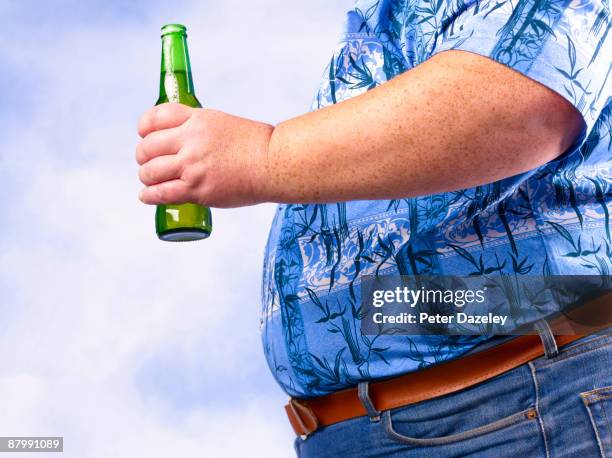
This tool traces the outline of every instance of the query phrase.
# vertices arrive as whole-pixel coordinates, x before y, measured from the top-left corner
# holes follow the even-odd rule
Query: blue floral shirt
[[[612,41],[609,1],[587,0],[359,0],[347,16],[345,31],[328,65],[312,106],[313,110],[354,97],[414,67],[438,53],[454,49],[480,54],[506,65],[547,86],[569,100],[582,113],[586,128],[574,147],[559,158],[529,172],[483,186],[408,199],[321,204],[280,205],[273,222],[265,254],[262,296],[262,338],[268,363],[279,384],[290,395],[302,397],[321,395],[367,380],[401,374],[459,356],[487,338],[479,336],[365,336],[360,333],[360,277],[366,274],[431,274],[462,275],[492,273],[525,274],[608,274],[612,265],[610,210],[612,201],[611,72]]]

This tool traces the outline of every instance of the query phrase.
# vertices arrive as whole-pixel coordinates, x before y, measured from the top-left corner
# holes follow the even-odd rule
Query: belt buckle
[[[304,440],[305,439],[319,428],[319,423],[316,416],[310,407],[306,404],[301,402],[294,398],[291,398],[287,406],[287,413],[291,422],[295,432]],[[295,420],[295,425],[294,422],[291,417]]]

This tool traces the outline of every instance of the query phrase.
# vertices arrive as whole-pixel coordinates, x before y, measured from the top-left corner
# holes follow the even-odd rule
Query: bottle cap
[[[186,28],[184,25],[180,24],[166,24],[168,25],[164,25],[161,29],[161,35],[162,37],[168,34],[173,33],[179,33],[186,34]]]

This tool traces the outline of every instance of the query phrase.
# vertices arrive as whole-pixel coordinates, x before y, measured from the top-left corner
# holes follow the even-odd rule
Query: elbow
[[[517,135],[522,138],[523,152],[527,157],[533,169],[557,158],[570,150],[583,132],[585,125],[582,114],[564,98],[550,90],[547,90],[528,105],[525,115],[519,123],[519,131]]]

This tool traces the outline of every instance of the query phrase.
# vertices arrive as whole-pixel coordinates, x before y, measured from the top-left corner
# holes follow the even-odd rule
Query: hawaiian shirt
[[[324,73],[323,79],[312,105],[313,110],[359,95],[414,67],[441,52],[455,49],[476,53],[503,64],[552,89],[573,104],[584,118],[584,132],[571,149],[538,169],[485,185],[444,193],[403,199],[322,204],[280,205],[274,219],[265,252],[262,297],[261,332],[266,357],[275,378],[289,395],[303,397],[322,395],[365,381],[402,374],[460,356],[488,338],[481,336],[450,336],[362,335],[360,331],[360,281],[363,275],[472,275],[500,273],[512,275],[609,274],[612,264],[612,241],[610,219],[612,199],[611,72],[612,38],[609,0],[359,0],[347,16],[345,31]],[[397,168],[410,167],[409,163],[397,163]]]

